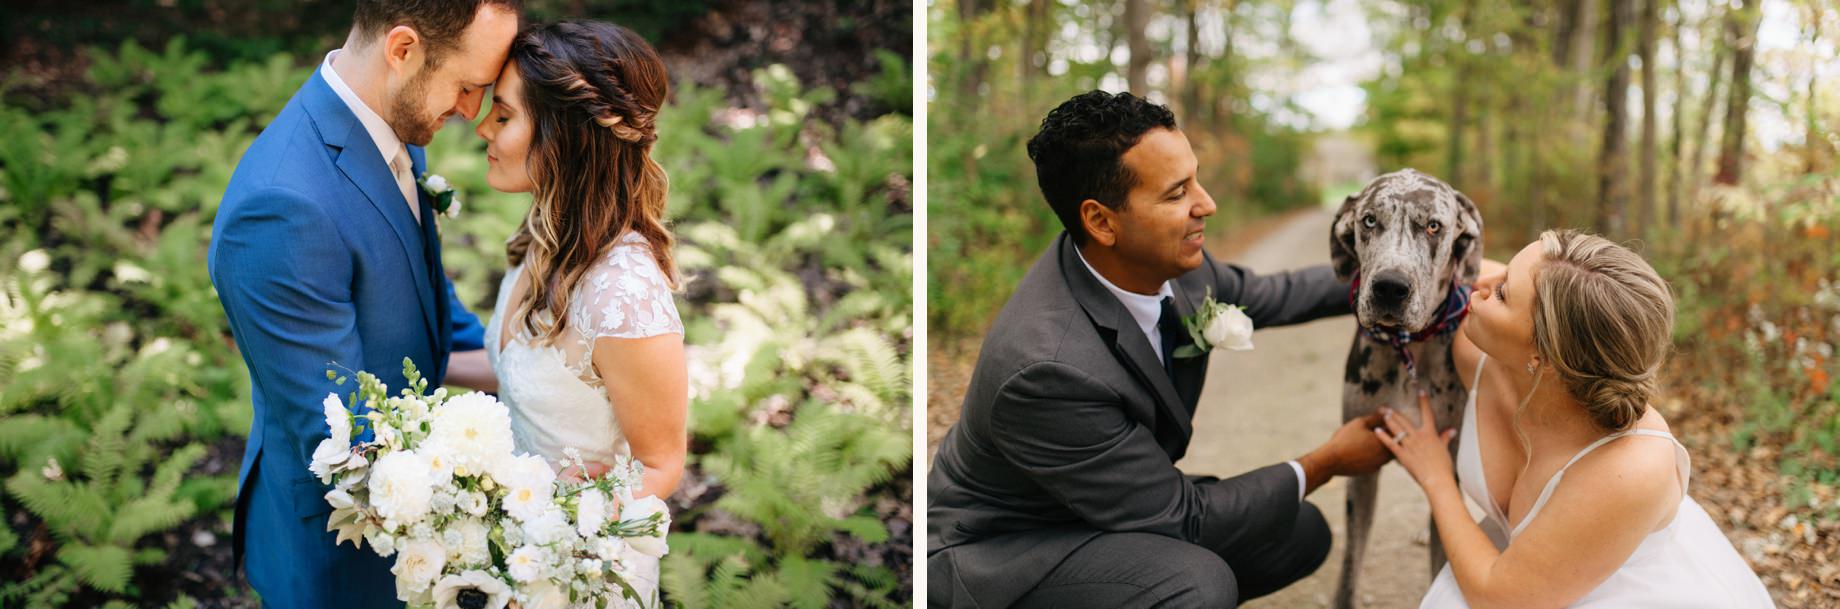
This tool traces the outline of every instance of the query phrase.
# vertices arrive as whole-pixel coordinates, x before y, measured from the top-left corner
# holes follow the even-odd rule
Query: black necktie
[[[1161,310],[1157,326],[1159,331],[1163,362],[1166,372],[1170,377],[1173,384],[1175,379],[1174,370],[1175,350],[1185,341],[1181,340],[1187,336],[1187,331],[1174,304],[1174,298],[1165,296],[1161,301]]]

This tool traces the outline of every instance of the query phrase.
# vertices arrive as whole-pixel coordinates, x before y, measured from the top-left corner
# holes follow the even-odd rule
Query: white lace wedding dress
[[[622,433],[601,377],[592,364],[592,349],[597,338],[642,338],[684,331],[667,280],[652,255],[649,243],[637,233],[626,233],[579,281],[569,305],[569,324],[553,345],[536,344],[521,323],[504,332],[508,297],[522,274],[522,265],[511,268],[501,282],[496,305],[486,329],[486,352],[499,382],[499,399],[509,407],[517,450],[542,456],[554,464],[564,459],[566,448],[574,447],[585,461],[607,463],[616,455],[630,456],[630,448]],[[659,560],[630,550],[625,558],[636,573],[631,583],[643,599],[654,599],[658,588]]]
[[[1703,508],[1686,493],[1690,469],[1689,457],[1684,447],[1670,434],[1656,430],[1636,429],[1608,435],[1587,446],[1551,477],[1520,524],[1512,527],[1487,490],[1475,422],[1476,390],[1483,364],[1479,361],[1460,431],[1460,443],[1456,463],[1461,491],[1486,511],[1484,526],[1500,549],[1505,549],[1539,513],[1561,481],[1567,468],[1590,452],[1618,438],[1634,435],[1662,438],[1674,444],[1682,494],[1674,520],[1663,529],[1650,533],[1615,573],[1569,607],[1599,609],[1689,609],[1750,609],[1774,607],[1772,600],[1758,578]],[[1420,605],[1421,609],[1469,608],[1449,564],[1443,566]],[[1505,541],[1497,535],[1508,530]]]

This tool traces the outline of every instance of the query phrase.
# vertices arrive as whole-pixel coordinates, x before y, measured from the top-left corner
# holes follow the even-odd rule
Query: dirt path
[[[1185,458],[1177,464],[1184,472],[1228,476],[1299,456],[1326,440],[1340,423],[1341,372],[1355,325],[1350,316],[1255,332],[1253,351],[1215,353],[1195,421],[1195,435]],[[1402,468],[1390,464],[1383,472],[1376,525],[1370,541],[1361,589],[1366,608],[1379,609],[1416,607],[1429,581],[1426,546],[1414,542],[1426,525],[1428,510],[1421,493]],[[1329,211],[1319,211],[1298,215],[1231,260],[1262,273],[1328,262]],[[1246,604],[1251,609],[1328,607],[1342,566],[1345,482],[1337,478],[1307,498],[1322,509],[1335,535],[1335,544],[1325,565],[1311,576],[1278,593]]]

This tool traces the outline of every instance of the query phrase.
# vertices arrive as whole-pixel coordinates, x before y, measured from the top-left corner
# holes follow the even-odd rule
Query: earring
[[[1535,373],[1538,367],[1538,360],[1536,359],[1530,361],[1526,366],[1527,373],[1531,375]]]

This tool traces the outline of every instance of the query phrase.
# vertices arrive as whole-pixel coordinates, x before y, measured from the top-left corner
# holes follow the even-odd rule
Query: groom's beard
[[[392,100],[386,120],[399,139],[408,144],[419,146],[426,146],[432,141],[433,133],[438,129],[442,122],[440,117],[423,117],[420,104],[424,102],[433,68],[430,66],[404,86]]]

